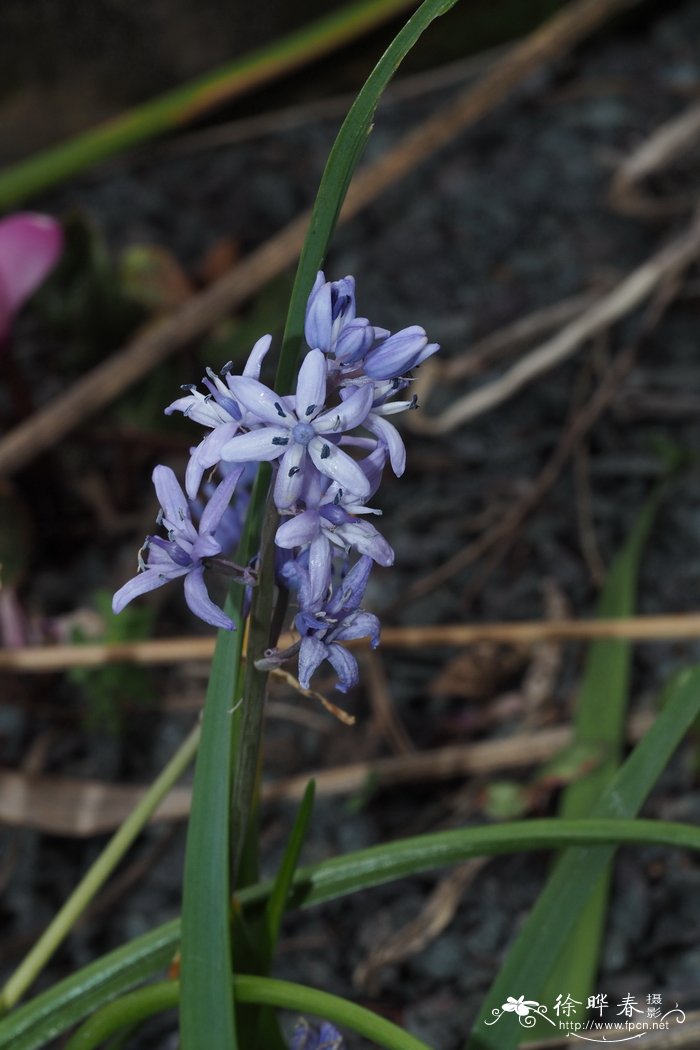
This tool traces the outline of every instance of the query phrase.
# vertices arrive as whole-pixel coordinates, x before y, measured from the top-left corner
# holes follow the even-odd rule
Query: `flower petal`
[[[308,446],[308,451],[312,461],[319,471],[337,482],[344,492],[352,493],[362,500],[370,495],[370,485],[364,473],[358,463],[334,444],[324,441],[323,437],[317,436],[311,440]]]
[[[237,628],[234,622],[217,606],[210,599],[203,579],[204,571],[201,565],[187,574],[184,583],[185,599],[191,611],[199,618],[215,627],[233,630]]]
[[[217,427],[200,442],[191,452],[186,471],[185,480],[185,486],[188,497],[192,500],[196,498],[204,471],[218,464],[221,458],[221,451],[224,445],[235,436],[239,428],[239,424],[233,420]]]
[[[376,648],[379,644],[381,627],[379,619],[373,614],[362,611],[358,611],[349,615],[333,633],[334,640],[349,640],[365,638],[370,638],[372,648]]]
[[[191,518],[187,499],[171,468],[159,464],[153,469],[152,478],[160,505],[163,511],[165,521],[173,528],[189,532],[186,528],[187,523],[191,524]],[[192,541],[196,537],[192,536]]]
[[[223,515],[230,504],[231,498],[238,482],[243,472],[243,466],[227,474],[216,488],[209,500],[202,514],[199,525],[200,536],[204,533],[214,533],[220,522]]]
[[[364,363],[364,373],[374,379],[381,380],[400,376],[414,367],[439,348],[437,344],[430,344],[431,348],[427,354],[428,341],[424,329],[419,326],[411,326],[390,336],[368,355]]]
[[[359,680],[359,672],[357,659],[340,644],[332,643],[327,647],[328,651],[327,658],[338,675],[337,689],[342,692],[346,692],[357,684]]]
[[[371,412],[365,423],[368,430],[375,434],[388,451],[392,469],[398,478],[405,472],[406,458],[406,450],[402,439],[396,427],[381,416]]]
[[[268,334],[263,336],[254,344],[242,373],[243,376],[258,380],[264,358],[269,350],[272,340],[272,336]]]
[[[309,594],[300,595],[303,605],[314,606],[323,602],[329,591],[331,583],[332,562],[331,547],[325,535],[321,532],[310,544],[308,561],[309,567]]]
[[[326,658],[328,651],[328,647],[318,639],[312,636],[302,638],[299,652],[298,675],[301,686],[306,689],[310,688],[310,678],[318,667]]]
[[[287,549],[304,546],[312,541],[319,535],[321,526],[318,512],[310,509],[293,516],[284,521],[276,531],[275,542],[279,547]]]
[[[296,411],[298,419],[302,422],[311,422],[323,409],[326,395],[327,373],[327,363],[324,354],[318,349],[313,349],[306,355],[299,371],[296,390]]]
[[[289,437],[289,431],[285,429],[276,427],[264,427],[245,434],[237,435],[227,442],[221,449],[221,460],[239,463],[251,461],[272,461],[284,453]]]
[[[271,426],[276,427],[283,425],[293,426],[296,421],[285,407],[282,399],[272,390],[254,378],[243,376],[229,376],[229,386],[232,393],[242,406],[257,419]]]
[[[55,264],[61,252],[63,244],[62,227],[51,217],[35,213],[19,213],[0,220],[0,280],[7,306],[12,313],[16,312],[44,280]]]
[[[308,346],[313,349],[318,348],[324,351],[331,350],[332,326],[332,312],[331,289],[330,283],[326,283],[323,272],[319,271],[307,303],[305,322],[305,338]]]
[[[373,389],[371,385],[367,385],[355,389],[340,405],[325,412],[314,421],[314,429],[321,434],[345,432],[351,430],[365,422],[373,402]]]
[[[306,458],[306,448],[294,442],[284,453],[280,462],[278,472],[275,481],[273,497],[278,510],[285,510],[297,501],[301,492],[304,481],[304,466]]]
[[[328,604],[327,611],[330,617],[341,619],[359,607],[362,601],[373,565],[370,557],[362,556],[347,574],[340,585],[336,589],[331,600]]]
[[[138,596],[158,588],[171,580],[188,572],[188,568],[178,568],[174,566],[164,571],[160,568],[148,568],[139,573],[120,588],[113,596],[112,605],[113,612],[117,614],[121,612],[125,606]]]
[[[393,565],[395,556],[392,547],[373,525],[363,520],[357,520],[338,527],[337,532],[346,545],[371,558],[380,565],[387,567]]]

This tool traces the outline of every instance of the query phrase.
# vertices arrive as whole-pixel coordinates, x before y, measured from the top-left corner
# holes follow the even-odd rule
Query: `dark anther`
[[[282,418],[286,418],[286,413],[282,405],[278,402],[274,402],[274,406],[278,414]]]
[[[313,405],[310,405],[306,408],[305,413],[307,416],[311,416],[315,411],[317,406],[315,404],[311,404]]]
[[[325,459],[330,456],[330,447],[328,444],[324,444],[321,451],[320,458]]]
[[[418,402],[418,398],[417,394],[414,394],[409,405],[409,409],[416,409],[419,407]]]
[[[299,472],[300,468],[297,466],[293,466],[295,467],[290,468],[288,473],[288,477],[292,477]]]
[[[284,446],[288,444],[289,438],[276,436],[272,438],[272,445]]]
[[[343,495],[343,490],[339,489],[335,496],[333,501],[335,505],[339,505],[341,502]]]

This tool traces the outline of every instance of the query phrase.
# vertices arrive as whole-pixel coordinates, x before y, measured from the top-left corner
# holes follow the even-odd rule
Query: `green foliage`
[[[617,843],[606,846],[568,849],[557,864],[538,900],[520,931],[488,995],[468,1045],[468,1050],[515,1050],[520,1040],[521,1030],[518,1025],[489,1028],[485,1023],[510,995],[526,994],[528,998],[541,999],[580,914],[613,856],[616,848],[624,840],[621,835]],[[597,819],[617,818],[621,826],[636,815],[664,769],[671,755],[700,712],[700,667],[695,667],[680,674],[667,689],[664,709],[641,741],[610,782],[591,810],[591,816]],[[584,821],[568,822],[559,817],[557,825],[588,823]]]
[[[695,826],[658,821],[599,818],[570,821],[560,820],[531,820],[490,826],[461,828],[403,839],[342,856],[297,870],[293,879],[289,908],[307,908],[412,875],[434,871],[470,858],[535,850],[608,845],[612,849],[621,845],[652,843],[669,847],[700,850],[700,829]],[[47,1042],[84,1019],[87,1015],[165,969],[178,949],[182,924],[175,919],[109,953],[39,995],[0,1021],[0,1050],[37,1050]],[[252,917],[260,914],[273,889],[272,880],[242,890],[236,897],[236,906]],[[689,706],[691,718],[700,710],[700,671],[687,682],[684,678],[682,702]],[[685,720],[681,720],[673,741],[669,740],[668,722],[663,722],[662,763],[685,731]],[[655,745],[653,727],[643,742],[642,763]]]
[[[590,646],[577,702],[574,724],[574,742],[577,747],[596,749],[602,757],[592,768],[570,783],[563,794],[560,805],[561,817],[570,818],[587,816],[619,767],[625,741],[625,729],[633,644],[622,639],[600,639]],[[553,1000],[562,987],[582,1004],[593,991],[603,937],[613,867],[608,864],[590,895],[566,944],[544,997]],[[662,494],[660,489],[652,497],[640,515],[623,549],[613,563],[599,601],[598,615],[602,618],[619,618],[633,615],[636,604],[636,585],[643,550],[649,536]]]

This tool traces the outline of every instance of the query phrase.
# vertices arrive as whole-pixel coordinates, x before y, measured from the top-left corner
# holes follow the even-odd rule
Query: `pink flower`
[[[54,266],[63,248],[63,234],[60,225],[51,217],[35,213],[18,213],[0,220],[0,344],[4,341],[9,332],[13,318],[24,303],[41,284]]]

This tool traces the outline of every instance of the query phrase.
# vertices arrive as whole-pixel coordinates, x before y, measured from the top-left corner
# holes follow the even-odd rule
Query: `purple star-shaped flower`
[[[212,430],[192,452],[186,471],[185,485],[189,498],[195,500],[204,472],[220,462],[222,446],[232,438],[242,426],[250,425],[252,421],[233,397],[231,389],[232,379],[229,363],[218,376],[210,370],[203,382],[208,391],[206,395],[196,389],[195,385],[185,387],[187,395],[176,400],[165,409],[165,414],[169,415],[177,411]],[[269,349],[272,337],[266,334],[256,342],[243,369],[243,376],[258,380],[264,358]]]
[[[357,659],[339,642],[369,637],[373,649],[379,644],[380,624],[377,617],[360,609],[372,565],[372,558],[363,555],[336,588],[329,601],[324,606],[314,600],[312,605],[302,608],[295,618],[295,626],[301,636],[299,655],[299,681],[303,688],[310,688],[310,678],[324,660],[328,660],[338,675],[337,689],[345,693],[359,681]],[[309,586],[299,585],[299,596],[302,603],[311,590]],[[297,578],[303,578],[303,570],[296,569]]]
[[[345,489],[361,498],[369,493],[369,485],[360,465],[337,445],[340,435],[362,424],[370,411],[373,398],[372,387],[364,386],[352,391],[340,405],[324,411],[326,394],[327,370],[325,357],[320,350],[315,349],[307,353],[299,372],[295,399],[283,398],[256,380],[245,377],[231,377],[230,386],[237,401],[263,425],[247,433],[234,437],[221,448],[221,459],[235,462],[280,460],[274,491],[275,503],[279,509],[289,508],[299,498],[309,461],[321,473],[335,480]]]
[[[198,529],[193,523],[188,502],[172,470],[165,466],[157,466],[153,472],[153,481],[162,510],[159,519],[168,532],[168,540],[155,536],[148,536],[142,549],[146,551],[146,560],[140,562],[140,571],[113,596],[113,610],[117,614],[136,597],[159,587],[173,579],[184,576],[185,598],[190,609],[196,616],[215,627],[235,629],[235,624],[209,597],[204,580],[204,560],[222,553],[222,545],[215,535],[242,472],[242,468],[229,473],[217,487],[203,510]]]

